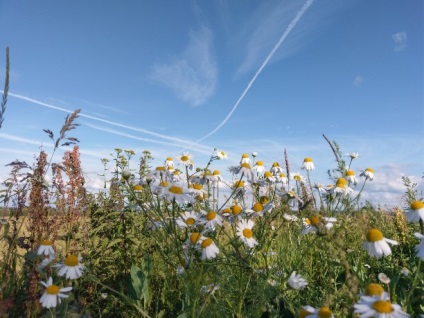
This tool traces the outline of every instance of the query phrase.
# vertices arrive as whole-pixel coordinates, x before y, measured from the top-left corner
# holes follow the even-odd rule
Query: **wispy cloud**
[[[392,38],[393,40],[395,45],[394,50],[395,52],[399,52],[404,50],[406,47],[407,37],[407,33],[405,32],[399,32],[394,34],[393,33]]]
[[[133,139],[150,143],[162,145],[175,148],[181,148],[182,146],[181,144],[177,144],[174,142],[169,142],[157,140],[146,138],[141,137],[126,133],[109,128],[105,127],[102,127],[86,123],[85,122],[85,126],[101,131],[107,132],[113,134],[131,139]],[[198,152],[206,154],[210,154],[212,148],[208,147],[193,147],[187,146],[185,145],[186,148],[194,150]]]
[[[177,145],[181,147],[190,147],[193,145],[193,141],[188,140],[165,135],[150,131],[142,128],[130,126],[101,118],[81,113],[80,112],[80,117],[90,119],[99,122],[122,128],[142,133],[149,135],[166,140],[171,141]],[[39,101],[29,97],[9,92],[8,96],[12,97],[27,101],[31,103],[53,109],[67,113],[73,113],[73,111],[46,103]],[[212,147],[197,144],[196,147],[210,150]],[[157,143],[161,143],[161,141],[157,141]],[[4,92],[1,89],[0,92]],[[155,142],[153,139],[151,142]]]
[[[174,60],[166,64],[160,64],[154,65],[153,70],[152,78],[168,87],[182,100],[194,106],[198,106],[204,103],[210,97],[214,94],[217,83],[217,66],[212,51],[212,32],[206,27],[202,27],[198,32],[190,31],[188,46],[181,55],[174,58]]]
[[[231,110],[220,124],[213,130],[203,137],[195,142],[198,143],[209,137],[215,133],[223,126],[226,124],[238,106],[250,89],[253,84],[257,78],[261,73],[270,60],[289,34],[296,25],[303,15],[308,9],[310,7],[314,0],[307,0],[291,21],[279,39],[279,41],[275,44],[273,48],[269,53],[266,58],[253,77],[249,82],[247,86],[240,96]]]
[[[353,84],[355,87],[359,87],[361,84],[362,86],[362,84],[364,80],[363,76],[359,75],[358,75],[354,78],[353,83]]]

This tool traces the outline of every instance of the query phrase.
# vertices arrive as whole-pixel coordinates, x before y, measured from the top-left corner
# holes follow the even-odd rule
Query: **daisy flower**
[[[299,317],[316,318],[334,318],[334,314],[332,312],[329,308],[330,307],[322,307],[318,309],[315,308],[310,306],[304,306],[299,314]]]
[[[168,176],[168,172],[165,166],[157,166],[154,171],[151,172],[151,176],[155,178],[157,180],[166,180],[167,176]]]
[[[212,184],[212,187],[218,187],[219,185],[223,180],[219,170],[214,170],[212,174],[211,180]]]
[[[274,176],[278,176],[279,174],[283,173],[283,169],[281,167],[278,162],[274,162],[272,165],[271,169],[270,167],[270,172],[273,173]]]
[[[373,228],[368,231],[366,235],[366,240],[363,244],[363,248],[367,250],[369,255],[379,258],[383,256],[387,256],[391,255],[391,249],[388,243],[395,245],[398,245],[398,242],[390,239],[384,238],[382,232],[377,229]]]
[[[135,185],[133,187],[134,192],[137,193],[141,193],[143,190],[143,186],[139,184]]]
[[[156,194],[163,198],[164,197],[165,197],[168,192],[167,188],[169,187],[169,183],[166,181],[160,181],[160,182],[156,184],[151,186],[152,193]]]
[[[345,174],[346,178],[346,180],[350,183],[355,185],[357,184],[357,180],[355,176],[355,172],[354,171],[349,169],[350,170],[347,170]]]
[[[258,156],[258,152],[252,152],[252,157],[254,157],[254,158]]]
[[[189,187],[190,193],[194,194],[195,195],[204,195],[202,194],[206,191],[203,190],[203,185],[199,183],[191,183]]]
[[[236,173],[244,175],[247,179],[252,179],[253,177],[252,169],[251,168],[250,164],[246,163],[242,163],[238,168],[238,169]]]
[[[59,302],[60,305],[62,297],[63,298],[67,298],[70,296],[63,293],[68,292],[72,290],[72,287],[59,288],[59,286],[53,284],[53,280],[50,276],[46,283],[42,281],[40,282],[46,289],[40,299],[41,306],[47,308],[55,308]]]
[[[315,167],[313,162],[311,158],[310,157],[306,157],[305,159],[304,157],[303,165],[302,163],[301,169],[304,170],[310,171],[315,169]]]
[[[241,164],[245,163],[250,164],[250,159],[248,154],[244,153],[242,156],[240,163]]]
[[[192,156],[191,154],[187,152],[183,152],[177,159],[180,165],[182,165],[187,167],[190,169],[194,168],[193,167],[193,163]]]
[[[353,152],[348,155],[353,161],[353,159],[357,159],[359,156],[359,154],[354,152]]]
[[[216,152],[216,154],[219,160],[220,159],[227,159],[227,155],[224,151],[220,150]]]
[[[273,208],[273,206],[272,202],[269,202],[265,204],[263,204],[260,202],[256,202],[252,207],[251,209],[247,209],[246,212],[247,213],[251,213],[255,216],[261,216],[266,212],[271,212]]]
[[[174,165],[174,161],[172,157],[167,157],[164,163],[164,166],[167,167],[173,167]]]
[[[385,284],[389,284],[390,282],[390,277],[388,276],[384,273],[379,273],[378,275],[378,279],[381,280],[379,281]]]
[[[416,238],[420,239],[420,243],[419,244],[415,246],[415,251],[417,252],[416,257],[417,257],[424,261],[424,235],[423,235],[420,233],[417,232],[413,234]]]
[[[397,318],[410,317],[410,315],[402,311],[401,305],[394,304],[387,300],[377,299],[371,298],[354,305],[354,312],[358,314],[360,318],[368,318],[372,317],[381,318]]]
[[[176,203],[181,204],[187,203],[192,201],[192,197],[187,193],[185,193],[183,187],[181,187],[176,185],[172,185],[164,191],[163,197],[164,197],[170,201],[176,200],[175,201]]]
[[[252,248],[259,243],[253,237],[252,227],[254,226],[254,222],[251,220],[242,220],[238,223],[237,228],[237,234],[242,241],[250,248]]]
[[[371,181],[373,180],[374,176],[374,170],[371,168],[366,168],[360,175],[360,176],[364,176],[365,178],[370,180]]]
[[[41,241],[40,245],[37,250],[37,255],[52,256],[56,255],[55,254],[52,242],[48,240],[45,240]]]
[[[306,179],[298,172],[294,173],[292,173],[290,174],[290,178],[296,181],[297,182],[302,182]]]
[[[302,230],[302,234],[307,234],[311,232],[319,233],[318,232],[321,226],[328,230],[332,228],[333,227],[333,223],[337,221],[337,219],[333,217],[322,217],[322,216],[318,214],[313,216],[309,218],[303,218],[303,223],[304,227]]]
[[[184,177],[182,173],[179,169],[176,169],[172,172],[171,177],[171,181],[174,183],[180,183],[184,181]]]
[[[366,287],[362,295],[361,294],[361,298],[360,302],[368,300],[370,298],[386,300],[389,300],[390,298],[388,294],[384,289],[382,285],[377,283],[371,283],[366,286]]]
[[[276,181],[277,183],[288,184],[288,179],[286,174],[285,173],[281,173],[277,176]]]
[[[199,241],[199,244],[202,251],[202,260],[216,258],[219,253],[219,249],[215,243],[211,238],[204,237],[202,236]]]
[[[315,312],[315,308],[312,307],[307,305],[300,309],[298,317],[301,318],[305,318],[314,313]]]
[[[276,182],[276,178],[275,177],[272,173],[273,172],[267,171],[264,174],[264,180],[268,181],[270,183],[274,183]]]
[[[299,198],[295,192],[293,191],[289,191],[287,192],[288,200],[288,204],[291,208],[292,211],[298,211],[299,209],[299,204],[301,205],[303,204],[303,200]]]
[[[265,172],[265,169],[263,161],[259,160],[255,163],[255,164],[253,168],[252,169],[253,172],[257,173],[261,173]]]
[[[342,196],[342,197],[346,196],[352,192],[352,189],[348,187],[348,183],[346,179],[342,178],[338,178],[336,182],[336,186],[331,189],[332,193],[336,196]]]
[[[188,212],[189,211],[186,211],[182,213],[179,218],[176,219],[176,221],[177,225],[181,228],[185,228],[196,225],[196,223],[198,220],[198,215],[196,212],[192,211]]]
[[[424,204],[422,201],[418,200],[411,202],[409,210],[406,213],[408,223],[409,222],[419,222],[420,218],[423,222],[424,220]]]
[[[201,233],[197,232],[191,232],[193,233],[189,233],[188,238],[186,242],[186,246],[191,247],[192,247],[196,246],[199,242],[202,236]]]
[[[296,290],[300,290],[304,288],[308,285],[307,281],[300,275],[296,274],[296,271],[293,271],[288,280],[288,284],[291,288]]]
[[[68,279],[74,280],[82,276],[83,271],[85,270],[85,266],[81,263],[82,257],[80,257],[73,255],[68,255],[64,261],[55,265],[53,265],[53,267],[57,267],[59,268],[58,273],[59,276],[64,276]]]
[[[215,211],[211,210],[209,212],[203,211],[202,212],[203,216],[204,214],[204,218],[201,222],[205,227],[206,228],[214,230],[217,225],[222,226],[223,221],[222,217]]]

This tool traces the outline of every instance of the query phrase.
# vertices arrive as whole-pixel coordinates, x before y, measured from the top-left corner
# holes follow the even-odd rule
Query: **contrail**
[[[143,133],[167,140],[180,143],[188,147],[192,148],[192,144],[197,144],[198,142],[194,143],[191,141],[173,137],[168,136],[157,133],[144,129],[126,125],[111,121],[89,115],[84,114],[80,113],[79,116],[101,122],[109,124],[115,126],[131,130]],[[13,97],[33,103],[53,109],[68,113],[72,113],[74,112],[67,109],[45,103],[22,95],[11,93],[9,91],[8,95]],[[211,150],[211,148],[203,145],[196,145],[199,147],[209,151]],[[149,141],[154,143],[155,141],[150,139]],[[157,143],[161,143],[161,141],[157,141]]]
[[[252,85],[278,49],[284,41],[288,35],[297,23],[313,2],[315,0],[307,0],[303,6],[298,12],[294,18],[290,23],[281,37],[277,43],[267,57],[248,84],[247,86],[235,104],[232,109],[222,122],[213,130],[206,135],[195,142],[198,143],[209,137],[218,131],[221,127],[225,125],[234,112],[237,108],[239,104],[245,96],[250,89]]]

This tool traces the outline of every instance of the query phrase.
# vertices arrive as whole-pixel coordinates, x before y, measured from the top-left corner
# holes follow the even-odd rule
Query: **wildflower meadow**
[[[306,152],[301,172],[290,170],[290,154],[286,151],[273,162],[263,162],[257,152],[241,154],[239,158],[228,158],[225,150],[213,149],[208,162],[197,162],[189,151],[175,157],[155,158],[148,150],[138,153],[130,149],[110,148],[114,155],[99,161],[105,186],[97,191],[88,190],[80,158],[79,140],[70,135],[78,126],[79,109],[67,116],[60,131],[43,130],[55,146],[50,153],[40,149],[33,163],[15,160],[6,167],[11,172],[0,188],[1,216],[0,239],[0,317],[254,317],[381,317],[390,318],[424,317],[424,202],[414,183],[406,177],[400,181],[405,185],[404,205],[385,209],[361,200],[361,194],[379,173],[370,167],[360,172],[354,167],[359,154],[353,152],[346,156],[337,143],[323,136],[335,158],[327,167],[316,167]],[[318,185],[310,181],[315,169],[328,170],[328,178]],[[228,178],[213,166],[225,160],[237,164],[228,166]],[[6,110],[8,83],[7,77],[1,109],[2,120]],[[60,147],[66,150],[61,158],[55,153]],[[154,158],[163,162],[160,166],[152,166]]]

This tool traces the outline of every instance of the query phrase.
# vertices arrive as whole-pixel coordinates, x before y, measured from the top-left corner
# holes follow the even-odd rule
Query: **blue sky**
[[[357,172],[371,166],[376,172],[375,180],[367,186],[364,198],[385,204],[399,204],[404,189],[401,180],[402,174],[421,184],[424,168],[424,3],[420,0],[360,0],[180,1],[44,1],[10,1],[0,2],[0,72],[4,74],[5,47],[10,47],[10,93],[0,138],[0,180],[4,180],[9,170],[3,166],[16,158],[31,161],[41,144],[47,151],[51,150],[48,137],[42,130],[48,128],[58,134],[67,112],[81,108],[80,127],[72,134],[80,140],[83,165],[93,186],[99,184],[100,158],[108,157],[114,148],[133,149],[139,154],[149,148],[159,165],[168,156],[175,156],[187,149],[193,154],[196,165],[205,165],[214,147],[229,153],[229,159],[215,164],[223,173],[228,166],[237,164],[242,154],[256,151],[269,168],[274,161],[282,162],[285,148],[293,171],[299,170],[304,157],[312,157],[317,167],[311,177],[314,182],[328,183],[327,170],[335,167],[334,156],[321,134],[339,143],[344,153],[357,152],[361,155],[352,166]]]

